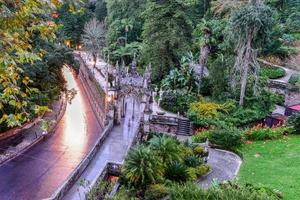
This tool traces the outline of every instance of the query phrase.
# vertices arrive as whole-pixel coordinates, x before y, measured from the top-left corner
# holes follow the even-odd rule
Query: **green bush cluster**
[[[242,135],[240,130],[232,127],[223,127],[221,128],[215,128],[205,131],[195,134],[192,138],[193,142],[197,143],[201,143],[206,141],[207,139],[212,143],[223,148],[228,149],[233,149],[241,145],[242,143]]]
[[[104,199],[111,191],[113,187],[113,184],[109,182],[105,181],[100,181],[102,182],[97,182],[95,187],[92,188],[87,194],[87,200],[93,200]]]
[[[295,130],[293,128],[289,127],[280,127],[276,128],[262,127],[254,127],[254,128],[246,130],[243,134],[246,140],[258,141],[261,140],[270,140],[282,138],[284,135],[288,135],[294,133]]]
[[[262,187],[257,188],[250,185],[245,186],[241,186],[236,184],[228,183],[222,184],[216,187],[213,187],[208,190],[204,190],[192,183],[187,183],[183,185],[175,184],[171,185],[169,189],[169,195],[170,195],[168,199],[177,200],[235,200],[277,200],[282,198],[282,194],[268,188]]]
[[[187,115],[193,123],[195,127],[208,127],[212,126],[221,128],[226,126],[241,127],[248,126],[249,124],[261,121],[273,111],[275,103],[280,105],[284,103],[284,97],[278,94],[274,94],[267,90],[262,90],[259,95],[246,98],[246,106],[242,107],[238,105],[235,101],[231,99],[227,99],[226,103],[217,103],[210,100],[201,101],[199,107],[197,103],[192,103],[188,111]]]
[[[191,103],[197,100],[197,95],[191,94],[181,90],[171,90],[169,91],[165,91],[160,102],[160,104],[161,108],[174,113],[178,113],[178,112],[182,114],[186,112],[188,110],[190,103]]]
[[[292,74],[292,75],[288,81],[288,83],[293,84],[291,85],[296,85],[296,84],[300,79],[300,74]]]
[[[169,181],[183,183],[190,180],[195,180],[208,172],[210,168],[204,164],[203,158],[207,156],[207,152],[200,146],[191,144],[187,142],[185,143],[181,143],[175,138],[168,136],[155,134],[146,144],[137,146],[137,147],[129,152],[121,171],[126,185],[131,185],[138,189],[143,191],[151,185],[159,184],[163,184]]]
[[[279,67],[269,67],[265,66],[261,68],[261,76],[268,77],[270,79],[278,79],[284,77],[286,75],[286,71],[283,69]]]
[[[161,184],[152,185],[147,189],[143,198],[136,198],[132,196],[132,191],[123,187],[122,187],[114,197],[109,200],[139,200],[137,199],[154,200],[162,199],[169,200],[279,200],[283,198],[282,193],[277,190],[273,190],[267,187],[256,187],[250,184],[243,185],[239,185],[235,183],[226,183],[215,185],[206,191],[192,182],[188,182],[186,183],[173,183],[165,185]]]
[[[299,134],[300,132],[300,112],[297,112],[295,113],[290,117],[288,121],[288,125],[293,127],[294,128],[296,133]]]

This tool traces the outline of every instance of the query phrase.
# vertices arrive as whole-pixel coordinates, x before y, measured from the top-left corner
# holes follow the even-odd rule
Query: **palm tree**
[[[100,22],[95,18],[94,17],[91,21],[87,22],[84,28],[84,33],[82,37],[82,41],[84,46],[86,50],[87,51],[91,53],[93,58],[93,72],[96,66],[97,60],[97,58],[99,53],[104,46],[105,48],[106,40],[106,31],[104,23]]]
[[[141,145],[131,150],[128,155],[122,168],[122,173],[129,184],[133,184],[137,187],[143,188],[148,184],[154,184],[160,182],[162,179],[164,171],[162,163],[160,159],[152,152],[150,148]]]
[[[154,150],[156,153],[161,159],[164,165],[165,165],[170,162],[175,161],[179,161],[181,160],[180,153],[179,145],[177,140],[169,136],[164,135],[162,136],[156,136],[149,141],[150,145],[150,148]]]

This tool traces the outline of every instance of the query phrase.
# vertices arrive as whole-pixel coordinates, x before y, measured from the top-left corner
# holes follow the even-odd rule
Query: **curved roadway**
[[[93,112],[90,104],[79,79],[75,79],[73,75],[69,69],[65,68],[63,72],[68,84],[68,89],[76,89],[77,93],[71,103],[67,105],[67,109],[54,134],[50,137],[32,148],[23,154],[11,161],[0,166],[0,200],[38,200],[50,197],[62,184],[88,153],[94,145],[98,138],[101,136],[102,130]]]

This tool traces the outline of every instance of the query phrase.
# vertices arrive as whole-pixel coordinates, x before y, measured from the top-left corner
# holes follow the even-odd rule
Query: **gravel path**
[[[209,149],[209,154],[208,165],[212,168],[212,172],[208,175],[199,180],[198,183],[200,185],[204,188],[206,189],[210,187],[214,181],[222,182],[223,181],[227,181],[235,179],[239,171],[242,162],[241,158],[237,155],[231,152],[210,148]]]

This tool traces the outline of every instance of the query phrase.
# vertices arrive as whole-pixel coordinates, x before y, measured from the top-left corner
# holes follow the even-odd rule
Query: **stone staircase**
[[[178,119],[178,129],[177,134],[180,135],[192,135],[192,123],[187,119]]]

